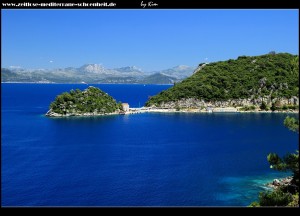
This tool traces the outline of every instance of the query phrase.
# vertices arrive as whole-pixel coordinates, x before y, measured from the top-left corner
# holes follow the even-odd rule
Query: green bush
[[[256,107],[254,106],[245,106],[239,109],[242,111],[252,111],[256,109]]]
[[[280,190],[274,190],[276,191],[268,192],[260,192],[259,197],[259,205],[262,206],[287,206],[293,199],[292,195],[289,193],[285,193]]]
[[[257,202],[256,201],[252,202],[249,206],[250,207],[260,207],[260,204]]]
[[[284,121],[284,125],[291,130],[295,132],[299,132],[299,120],[295,118],[287,116]]]
[[[277,110],[277,106],[276,108],[275,103],[272,103],[272,105],[270,109],[272,110],[270,111],[276,111]]]
[[[260,107],[261,110],[268,110],[268,108],[265,102],[263,101]]]
[[[288,206],[293,207],[299,207],[299,193],[297,193],[293,195],[293,199],[288,205]]]

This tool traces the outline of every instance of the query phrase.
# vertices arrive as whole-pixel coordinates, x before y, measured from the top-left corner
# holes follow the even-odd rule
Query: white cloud
[[[55,61],[51,60],[50,59],[49,63],[53,63]]]

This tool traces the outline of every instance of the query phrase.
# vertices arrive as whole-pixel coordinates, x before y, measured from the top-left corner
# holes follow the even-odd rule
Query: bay
[[[298,136],[284,127],[283,122],[286,115],[299,117],[295,114],[249,113],[200,113],[196,114],[186,113],[148,113],[131,115],[64,118],[48,118],[44,116],[55,96],[65,91],[78,88],[82,90],[88,86],[76,84],[7,84],[1,83],[1,145],[2,149],[1,162],[2,206],[246,206],[256,199],[260,190],[266,190],[264,183],[288,174],[271,170],[266,158],[268,153],[275,152],[281,155],[296,150],[299,144]],[[117,101],[128,102],[131,107],[142,107],[149,97],[170,87],[170,85],[117,85],[101,84],[96,86],[114,97]]]

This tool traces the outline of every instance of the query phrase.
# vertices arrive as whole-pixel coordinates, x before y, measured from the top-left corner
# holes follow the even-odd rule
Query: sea
[[[247,206],[258,198],[259,191],[270,190],[264,185],[276,178],[280,178],[292,174],[271,170],[267,160],[268,153],[273,152],[281,155],[298,150],[299,142],[298,135],[284,127],[283,122],[286,116],[294,116],[298,118],[298,114],[275,113],[152,113],[91,117],[48,118],[44,114],[49,110],[49,105],[58,94],[77,88],[83,90],[89,85],[81,84],[41,84],[1,83],[1,206],[128,206],[210,206]],[[171,85],[150,85],[96,84],[92,86],[98,87],[112,96],[118,101],[129,103],[130,107],[141,107],[152,96],[171,87]]]

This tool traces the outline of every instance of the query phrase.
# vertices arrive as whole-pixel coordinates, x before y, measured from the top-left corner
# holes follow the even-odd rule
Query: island
[[[72,90],[69,93],[65,92],[57,96],[55,100],[50,105],[50,110],[46,114],[46,116],[53,117],[76,116],[90,116],[107,115],[118,114],[123,112],[123,108],[121,103],[117,103],[115,99],[103,91],[98,88],[90,86],[83,91],[79,90],[80,89]]]
[[[91,86],[82,92],[78,89],[66,92],[56,97],[55,101],[51,103],[50,108],[46,115],[51,117],[70,116],[89,116],[119,114],[133,114],[151,112],[187,112],[191,113],[206,112],[291,112],[299,113],[299,56],[286,53],[278,53],[270,52],[269,54],[258,56],[239,56],[236,60],[231,59],[224,61],[209,63],[201,63],[191,76],[150,98],[143,107],[137,108],[130,108],[128,103],[119,103],[106,93],[97,88]]]
[[[152,110],[174,110],[184,112],[262,112],[298,112],[299,108],[299,56],[286,53],[279,53],[272,52],[259,56],[240,56],[236,59],[230,59],[226,61],[222,61],[210,63],[201,63],[191,76],[176,84],[172,87],[152,97],[146,102],[145,106]]]

